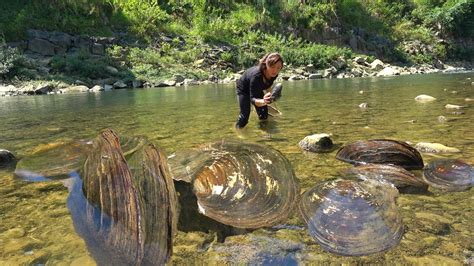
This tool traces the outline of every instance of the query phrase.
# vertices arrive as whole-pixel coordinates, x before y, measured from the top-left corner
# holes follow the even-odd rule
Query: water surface
[[[422,154],[425,163],[437,158],[459,158],[474,165],[473,103],[464,99],[474,98],[473,73],[402,76],[398,77],[284,82],[283,98],[277,104],[283,115],[273,120],[262,131],[254,112],[243,134],[245,140],[268,145],[281,151],[290,161],[304,191],[318,182],[332,178],[349,165],[335,159],[336,151],[324,154],[302,153],[297,143],[309,134],[330,133],[336,145],[343,145],[354,141],[378,138],[390,138],[415,144],[419,142],[435,142],[460,149],[460,154]],[[234,85],[208,85],[204,86],[127,90],[98,93],[40,96],[0,97],[0,148],[11,150],[20,159],[47,145],[73,140],[94,138],[103,128],[111,127],[120,134],[130,136],[145,136],[168,153],[225,138],[237,138],[233,126],[238,114]],[[437,191],[421,194],[402,194],[398,199],[398,205],[406,227],[404,237],[398,246],[386,252],[364,257],[343,257],[324,252],[311,238],[296,215],[281,227],[262,229],[230,237],[223,243],[217,241],[214,232],[178,232],[172,260],[174,264],[189,263],[197,260],[207,263],[227,262],[274,263],[294,264],[303,262],[376,263],[386,262],[411,263],[473,263],[474,237],[472,231],[474,227],[473,194],[472,189],[464,192],[446,193]],[[12,169],[0,170],[0,264],[94,264],[83,241],[75,231],[66,203],[68,193],[60,181],[28,183],[13,177]],[[428,94],[438,99],[433,102],[420,104],[413,99],[419,94]],[[446,110],[445,104],[467,105],[463,110]],[[438,116],[446,116],[447,122],[439,122]],[[360,103],[367,103],[367,109],[358,108]]]

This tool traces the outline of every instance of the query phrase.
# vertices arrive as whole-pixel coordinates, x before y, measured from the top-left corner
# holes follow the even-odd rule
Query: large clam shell
[[[381,164],[391,164],[400,166],[408,170],[419,170],[423,169],[423,161],[419,152],[414,148],[404,142],[386,139],[374,139],[376,140],[357,141],[341,148],[336,154],[336,158],[342,161],[350,163],[355,165],[368,163]]]
[[[262,145],[230,141],[222,141],[199,148],[204,155],[198,158],[212,158],[211,160],[205,159],[205,164],[200,167],[195,167],[195,173],[192,178],[193,189],[197,198],[200,212],[216,221],[239,228],[256,228],[275,225],[285,220],[293,208],[299,192],[299,188],[290,163],[280,152]]]
[[[93,142],[93,148],[85,163],[83,173],[83,197],[71,192],[71,200],[67,202],[70,207],[76,229],[81,236],[85,239],[90,251],[99,264],[153,264],[162,265],[168,260],[172,252],[172,240],[176,227],[176,195],[165,157],[154,145],[148,144],[136,150],[127,162],[121,149],[119,138],[113,130],[106,129]]]
[[[470,165],[460,160],[456,159],[438,159],[440,160],[435,160],[426,165],[423,173],[423,177],[426,182],[431,186],[438,189],[449,191],[460,191],[468,189],[474,185],[474,168]]]
[[[67,174],[78,170],[83,167],[87,154],[92,149],[92,142],[88,141],[72,141],[74,142],[58,143],[46,146],[31,155],[21,159],[16,165],[15,174],[16,175],[28,181],[41,181],[46,180],[49,178],[57,178],[63,176],[67,177]]]
[[[50,179],[65,177],[72,172],[80,170],[83,166],[88,154],[92,148],[92,141],[80,140],[81,141],[62,142],[45,145],[40,149],[32,154],[21,159],[16,166],[15,175],[27,181],[44,181]],[[146,139],[142,137],[120,137],[120,142],[121,150],[126,157],[132,154],[145,145]]]
[[[394,198],[398,195],[397,189],[388,183],[372,180],[359,181],[339,179],[318,184],[303,194],[299,204],[300,213],[307,224],[311,235],[326,251],[342,255],[353,256],[366,255],[386,250],[398,244],[404,231],[401,218],[398,213]]]
[[[359,165],[346,170],[344,174],[350,175],[354,175],[358,178],[362,180],[370,179],[379,180],[385,180],[393,184],[398,188],[412,187],[416,187],[426,189],[428,185],[423,180],[412,173],[399,166],[382,164],[365,164],[363,165]]]

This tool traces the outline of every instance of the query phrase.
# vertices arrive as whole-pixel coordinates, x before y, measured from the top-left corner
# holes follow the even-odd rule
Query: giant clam
[[[395,199],[399,192],[390,184],[382,181],[370,180],[358,181],[337,179],[332,181],[325,182],[318,184],[303,194],[299,204],[299,211],[308,226],[309,232],[322,248],[330,252],[342,255],[353,256],[366,255],[386,250],[398,244],[404,231],[401,218],[398,214]]]
[[[66,177],[70,173],[78,170],[82,168],[88,154],[92,148],[92,141],[82,140],[77,141],[61,142],[44,145],[32,153],[32,154],[21,159],[16,166],[15,174],[25,180],[34,181],[43,181],[52,178]],[[139,137],[120,137],[120,146],[125,156],[133,153],[145,145],[146,139]]]
[[[204,155],[196,156],[203,159],[204,164],[199,167],[193,164],[192,171],[193,175],[191,181],[198,200],[198,205],[201,213],[219,222],[239,228],[256,228],[274,225],[287,218],[294,206],[299,190],[293,171],[289,162],[280,152],[265,146],[256,144],[227,141],[223,141],[204,146],[198,149]],[[177,172],[180,176],[185,165],[178,164]],[[176,172],[172,166],[172,173]]]
[[[414,148],[404,142],[394,140],[382,139],[374,139],[376,140],[357,141],[341,148],[336,155],[336,159],[356,165],[368,163],[381,164],[391,164],[400,166],[408,170],[420,170],[424,167],[422,158],[419,152]]]
[[[70,190],[68,205],[76,230],[85,241],[91,254],[98,264],[115,265],[138,265],[143,264],[162,265],[168,261],[172,252],[172,242],[177,224],[177,201],[173,181],[169,172],[166,158],[160,150],[142,138],[120,138],[112,129],[107,129],[91,142],[77,142],[65,145],[55,145],[42,150],[30,157],[23,158],[25,164],[20,164],[16,171],[17,175],[29,181],[43,181],[53,177],[69,175],[69,179],[63,181]],[[51,160],[48,155],[54,159],[50,167],[47,163]],[[66,153],[61,157],[61,152]]]
[[[83,188],[85,198],[95,207],[100,208],[101,214],[94,221],[93,216],[87,216],[92,212],[85,211],[85,219],[90,218],[86,223],[87,233],[82,235],[88,240],[93,237],[93,241],[88,241],[89,249],[99,248],[98,252],[92,251],[98,261],[110,263],[110,258],[103,256],[109,254],[114,254],[116,258],[122,258],[128,264],[164,264],[172,254],[172,243],[173,235],[176,229],[176,195],[165,157],[154,145],[150,144],[144,146],[135,151],[126,162],[123,152],[122,154],[119,138],[113,130],[105,130],[93,141],[93,149],[85,163],[83,173]]]
[[[427,184],[423,180],[412,173],[399,166],[382,164],[363,164],[346,170],[343,174],[354,175],[358,178],[363,180],[368,179],[381,180],[379,179],[385,180],[391,183],[397,187],[397,188],[414,187],[425,189],[427,188]]]
[[[470,165],[460,160],[454,159],[439,159],[433,161],[426,165],[423,171],[423,177],[426,182],[431,186],[438,189],[449,191],[460,191],[468,189],[474,185],[474,168]]]

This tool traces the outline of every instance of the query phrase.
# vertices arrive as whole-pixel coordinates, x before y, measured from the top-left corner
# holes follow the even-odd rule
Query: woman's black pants
[[[240,108],[240,112],[236,125],[237,128],[242,128],[246,126],[248,122],[250,114],[251,108],[251,100],[249,95],[246,95],[238,94],[238,100]],[[254,105],[257,114],[259,119],[262,120],[266,120],[268,117],[268,110],[267,106],[258,107]]]

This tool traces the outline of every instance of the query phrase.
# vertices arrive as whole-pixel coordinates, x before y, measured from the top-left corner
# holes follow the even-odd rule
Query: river
[[[435,142],[459,149],[460,153],[422,154],[425,163],[438,158],[458,158],[474,165],[474,110],[472,102],[465,99],[474,99],[474,73],[461,73],[414,75],[391,77],[340,79],[284,82],[283,97],[276,105],[283,114],[273,119],[266,131],[260,129],[255,113],[251,114],[250,122],[242,134],[243,140],[267,145],[282,152],[290,161],[303,191],[322,181],[338,176],[338,171],[351,166],[335,159],[336,151],[320,154],[302,152],[297,143],[307,135],[328,132],[335,144],[341,146],[359,140],[388,138],[415,144],[419,142]],[[113,128],[123,136],[144,136],[170,154],[175,151],[226,138],[237,138],[233,128],[238,112],[234,86],[228,84],[184,87],[120,90],[98,93],[5,97],[0,98],[0,148],[10,150],[20,159],[47,145],[81,139],[92,139],[104,128]],[[261,263],[266,264],[327,263],[437,263],[454,264],[473,263],[474,241],[474,193],[472,189],[462,192],[444,192],[433,190],[420,194],[400,194],[397,204],[405,226],[405,234],[399,245],[385,252],[363,257],[344,257],[325,252],[311,238],[296,214],[283,226],[261,229],[230,237],[223,242],[217,241],[212,232],[179,232],[176,238],[174,251],[171,262],[175,264],[208,263]],[[52,265],[95,264],[88,252],[85,243],[76,233],[66,203],[68,193],[60,181],[28,183],[14,176],[11,170],[0,170],[0,264],[47,264]],[[419,94],[427,94],[438,99],[428,103],[418,103],[413,99]],[[467,106],[460,110],[445,109],[446,104]],[[438,116],[444,116],[447,121],[440,121]],[[358,107],[365,102],[368,108]],[[276,245],[267,246],[265,240]]]

